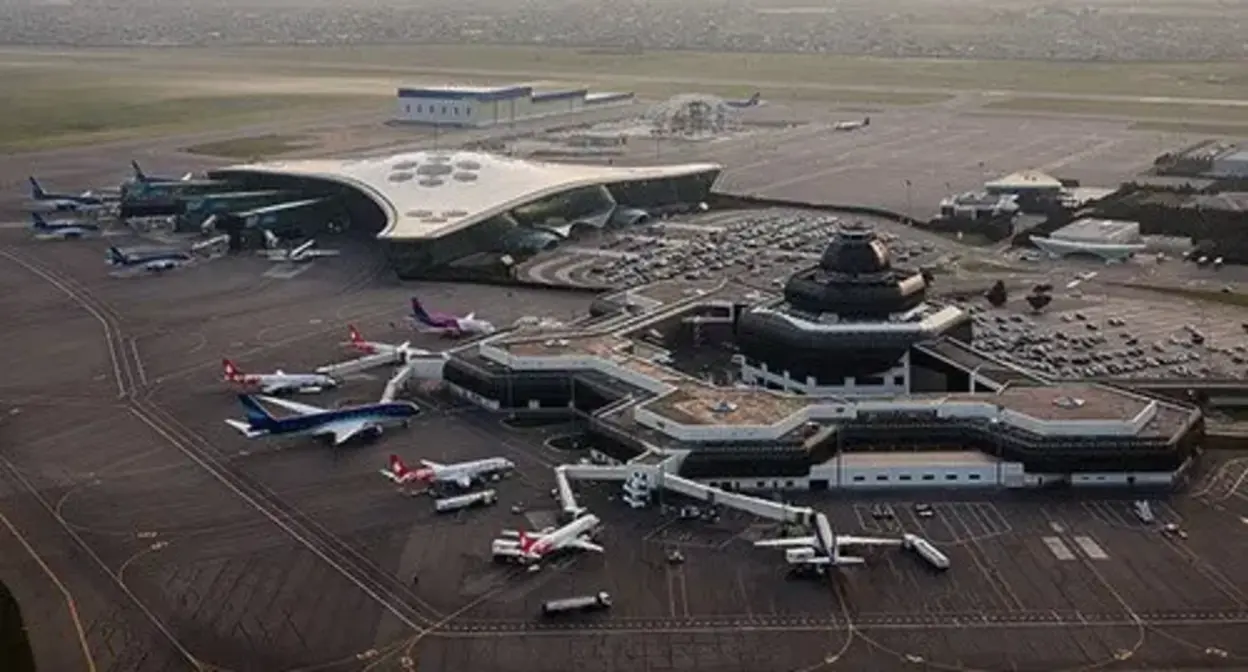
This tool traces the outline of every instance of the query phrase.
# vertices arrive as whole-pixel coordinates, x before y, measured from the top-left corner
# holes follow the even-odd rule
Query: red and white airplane
[[[559,528],[549,528],[534,535],[524,531],[514,533],[514,538],[505,533],[503,538],[495,539],[492,544],[492,552],[495,560],[525,564],[535,563],[557,552],[568,550],[584,551],[604,553],[603,547],[591,541],[592,536],[600,526],[600,520],[592,514],[587,514]]]
[[[453,484],[466,490],[475,482],[479,482],[514,470],[514,463],[504,458],[489,458],[446,465],[426,460],[420,460],[422,467],[417,469],[408,468],[397,455],[390,455],[388,468],[381,469],[380,473],[395,483],[404,484],[414,481],[420,481],[432,484]]]
[[[223,359],[224,375],[222,380],[249,390],[257,390],[264,394],[299,393],[319,393],[325,390],[337,387],[340,383],[337,379],[329,375],[319,373],[311,374],[289,374],[279,370],[269,374],[246,374],[229,359]]]
[[[368,355],[379,354],[397,354],[409,351],[410,341],[397,345],[365,340],[355,325],[348,325],[349,333],[349,341],[342,344],[364,354]]]

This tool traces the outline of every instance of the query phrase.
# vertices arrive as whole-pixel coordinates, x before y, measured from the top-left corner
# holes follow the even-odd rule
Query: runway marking
[[[1042,540],[1058,560],[1067,561],[1076,560],[1073,552],[1064,544],[1062,540],[1057,537],[1045,536]]]
[[[1108,555],[1093,539],[1088,536],[1081,535],[1073,537],[1073,540],[1088,557],[1095,560],[1105,560],[1110,559]]]
[[[9,520],[6,516],[0,513],[0,520],[57,588],[64,599],[76,632],[78,642],[85,659],[89,672],[96,672],[97,668],[86,639],[86,635],[80,619],[76,605],[71,593],[26,539]]]

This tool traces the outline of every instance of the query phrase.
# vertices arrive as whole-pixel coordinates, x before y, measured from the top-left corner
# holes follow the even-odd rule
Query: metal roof
[[[232,172],[268,173],[322,179],[351,186],[370,196],[386,212],[388,221],[378,238],[395,240],[436,238],[485,220],[519,206],[572,189],[627,181],[684,177],[722,170],[719,164],[707,163],[641,167],[624,167],[537,162],[484,153],[457,151],[419,151],[385,157],[350,160],[304,160],[237,165],[213,172],[224,174]]]

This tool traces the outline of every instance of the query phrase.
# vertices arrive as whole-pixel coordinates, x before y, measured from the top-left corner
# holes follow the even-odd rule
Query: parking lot
[[[1227,378],[1248,376],[1248,334],[1241,326],[1248,314],[1229,306],[1215,310],[1177,300],[1168,301],[1145,298],[1136,293],[1087,284],[1071,290],[1058,287],[1052,303],[1039,313],[1030,310],[1021,292],[1004,306],[995,309],[982,300],[969,306],[975,319],[974,346],[1002,358],[1060,378],[1109,377],[1136,378]]]
[[[575,285],[606,288],[634,287],[658,281],[675,279],[693,281],[725,277],[772,288],[780,286],[795,269],[815,264],[841,224],[858,221],[870,224],[890,246],[893,264],[915,268],[942,265],[956,254],[954,242],[880,219],[801,210],[768,209],[752,211],[733,210],[675,217],[623,231],[604,233],[577,241],[527,263],[521,273],[534,282],[557,285]]]

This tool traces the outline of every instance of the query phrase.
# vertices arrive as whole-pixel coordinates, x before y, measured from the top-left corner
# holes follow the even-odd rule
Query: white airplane
[[[476,318],[474,312],[462,317],[441,313],[432,313],[425,310],[417,297],[412,297],[411,304],[413,314],[411,318],[418,330],[439,333],[445,336],[456,338],[467,335],[484,334],[490,334],[495,332],[495,326],[486,321]]]
[[[279,247],[280,241],[271,231],[266,229],[264,235],[268,249],[264,251],[264,255],[271,261],[278,262],[287,262],[294,263],[311,261],[318,258],[336,256],[340,255],[340,250],[326,250],[316,249],[316,241],[312,238],[293,248],[283,249]]]
[[[417,348],[410,347],[410,341],[397,345],[365,340],[354,325],[348,325],[349,331],[349,341],[342,344],[366,355],[373,355],[378,354],[411,356],[412,355],[429,355],[433,352]]]
[[[865,117],[860,121],[842,121],[835,124],[833,128],[834,131],[851,131],[860,129],[870,125],[870,117]]]
[[[224,359],[223,363],[224,371],[224,381],[251,390],[256,390],[265,394],[300,393],[314,394],[339,386],[339,381],[331,376],[323,374],[287,374],[280,369],[270,374],[254,374],[244,373],[230,359]]]
[[[28,177],[30,188],[29,196],[34,211],[48,212],[97,213],[107,209],[110,201],[116,200],[110,195],[104,195],[92,191],[88,191],[78,194],[54,193],[45,191],[37,180],[33,177]]]
[[[409,469],[397,455],[390,455],[388,468],[381,469],[379,473],[398,484],[404,484],[414,481],[420,481],[432,484],[440,484],[451,483],[463,489],[471,487],[474,482],[482,482],[496,475],[500,475],[512,471],[515,467],[514,463],[504,458],[488,458],[445,465],[427,460],[420,460],[422,468]]]
[[[844,546],[902,546],[902,539],[890,539],[835,535],[826,516],[820,513],[815,516],[814,536],[773,539],[755,542],[755,547],[768,548],[784,548],[787,563],[795,567],[814,568],[822,568],[830,566],[860,565],[866,563],[863,557],[840,555],[840,549]]]
[[[587,514],[562,527],[544,530],[533,536],[521,530],[515,538],[504,537],[493,541],[492,551],[495,558],[526,564],[537,562],[554,553],[565,550],[574,550],[604,553],[603,547],[590,541],[591,536],[599,527],[600,521],[595,515]]]

